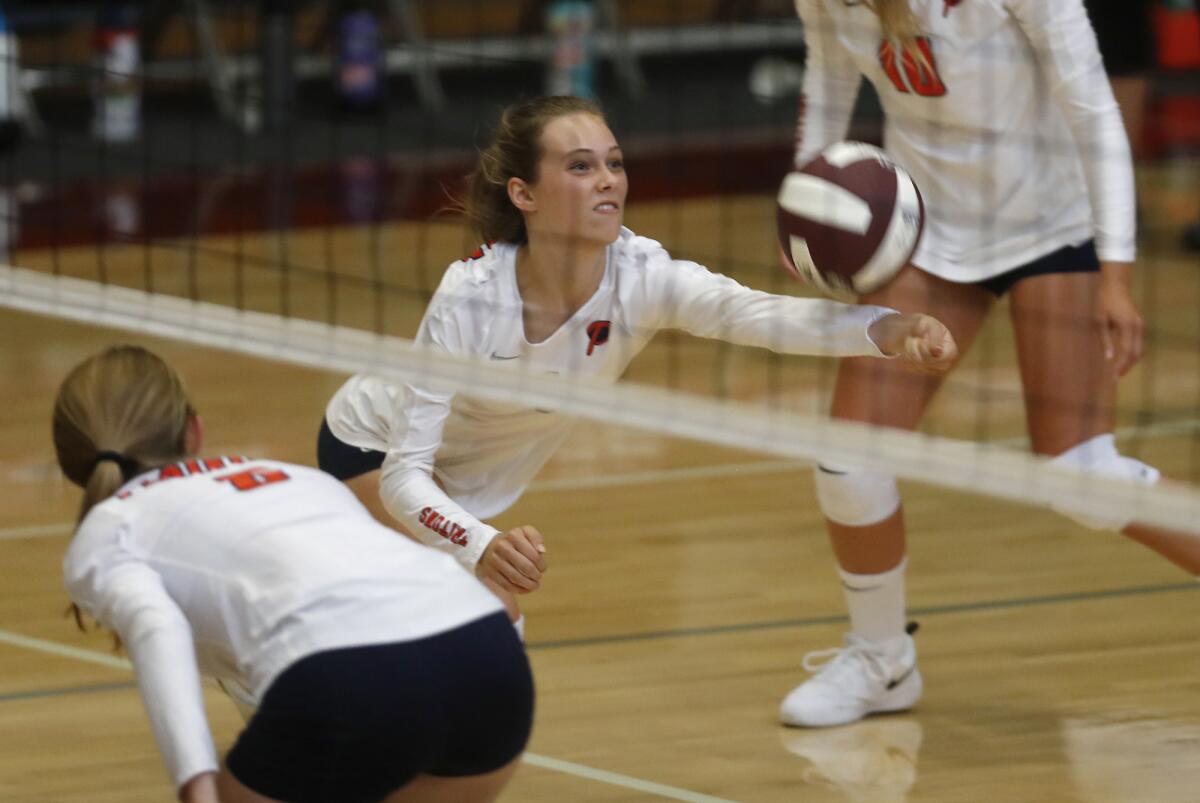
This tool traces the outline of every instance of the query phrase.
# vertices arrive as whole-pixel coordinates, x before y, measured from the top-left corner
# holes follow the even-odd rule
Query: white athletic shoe
[[[916,704],[922,694],[923,682],[916,664],[916,650],[911,634],[916,626],[910,624],[907,634],[881,642],[871,642],[851,633],[845,635],[844,647],[807,653],[803,661],[803,667],[815,675],[791,691],[781,705],[780,718],[785,725],[800,727],[824,727],[854,722],[872,713],[907,710]]]

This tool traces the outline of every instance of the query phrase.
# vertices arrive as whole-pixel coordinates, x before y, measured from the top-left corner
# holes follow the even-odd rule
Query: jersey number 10
[[[917,37],[914,44],[921,57],[915,57],[911,49],[899,49],[891,42],[887,40],[882,41],[879,47],[879,58],[882,67],[897,90],[903,94],[913,93],[927,97],[939,97],[946,94],[946,86],[940,77],[930,41],[927,37]]]
[[[215,478],[219,482],[228,482],[239,491],[248,491],[256,489],[265,485],[290,479],[284,471],[275,469],[252,468],[243,471]]]

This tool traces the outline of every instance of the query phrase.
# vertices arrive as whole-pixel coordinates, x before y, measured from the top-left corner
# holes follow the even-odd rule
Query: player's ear
[[[203,422],[198,414],[192,412],[188,419],[185,434],[185,450],[188,455],[197,455],[202,447],[203,439]]]
[[[536,202],[530,185],[524,180],[517,177],[510,177],[506,186],[509,199],[517,209],[523,212],[529,212],[536,211]]]

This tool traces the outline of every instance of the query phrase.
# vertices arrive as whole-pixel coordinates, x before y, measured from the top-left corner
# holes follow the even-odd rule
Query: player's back
[[[101,600],[122,592],[117,583],[105,580],[121,563],[136,561],[150,566],[190,623],[202,668],[210,673],[241,678],[257,693],[281,667],[308,653],[345,646],[420,638],[461,624],[500,608],[492,596],[449,557],[423,547],[375,521],[344,484],[317,469],[263,460],[215,458],[190,460],[138,477],[87,515],[65,560],[68,586],[80,584]]]

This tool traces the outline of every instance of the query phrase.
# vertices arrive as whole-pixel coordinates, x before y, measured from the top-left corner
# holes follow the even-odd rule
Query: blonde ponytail
[[[912,10],[909,0],[865,0],[879,19],[885,41],[912,60],[930,75],[935,73],[930,59],[918,44],[918,38],[921,32],[916,18]]]
[[[919,30],[916,19],[908,0],[869,0],[870,6],[879,19],[885,40],[901,45],[903,51],[910,52],[915,50],[915,43]]]
[[[52,433],[58,465],[69,480],[85,490],[77,519],[80,523],[94,506],[113,495],[125,482],[140,473],[186,457],[188,424],[194,413],[181,379],[169,365],[148,350],[135,346],[115,346],[88,359],[71,371],[58,390],[52,418]],[[78,607],[72,604],[69,610],[82,630],[83,623]]]
[[[85,490],[80,521],[93,506],[108,497],[135,474],[175,461],[185,455],[188,420],[194,415],[183,384],[177,373],[156,355],[138,346],[115,346],[88,359],[71,371],[60,387],[54,407],[52,431],[58,464],[68,479]]]

